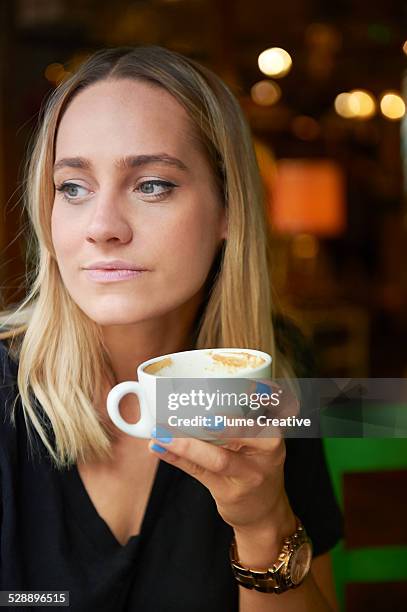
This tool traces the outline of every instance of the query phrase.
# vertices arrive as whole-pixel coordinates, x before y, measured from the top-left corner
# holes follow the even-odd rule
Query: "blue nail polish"
[[[210,415],[207,419],[208,424],[204,427],[210,431],[214,431],[223,430],[225,427],[222,421],[218,424],[215,424],[215,419],[213,415]]]
[[[159,428],[154,428],[151,433],[151,437],[156,439],[161,442],[165,443],[169,443],[172,441],[172,437],[168,435],[168,433],[166,429],[157,427]]]
[[[156,444],[153,444],[151,447],[151,449],[157,452],[162,454],[162,453],[166,452],[166,449]]]
[[[263,394],[261,393],[270,394],[271,392],[271,390],[269,386],[263,383],[259,382],[257,382],[256,385],[256,393]]]

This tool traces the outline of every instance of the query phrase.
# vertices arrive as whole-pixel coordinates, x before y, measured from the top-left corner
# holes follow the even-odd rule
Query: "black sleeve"
[[[13,401],[16,395],[17,387],[17,381],[18,365],[10,355],[5,341],[0,340],[0,436],[2,431],[4,436],[10,419],[11,410]]]
[[[313,543],[314,556],[318,556],[334,547],[343,536],[343,519],[341,511],[335,496],[327,466],[322,440],[318,438],[310,438],[296,439],[286,439],[287,454],[285,468],[285,481],[287,494],[294,512],[303,523]]]
[[[286,438],[285,483],[288,497],[294,512],[303,523],[313,543],[314,557],[330,550],[343,536],[343,516],[334,492],[327,464],[323,443],[320,438]],[[315,376],[315,361],[311,350],[304,337],[295,325],[287,319],[280,317],[275,318],[276,338],[279,349],[287,356],[298,378],[310,378]]]
[[[8,468],[9,461],[15,450],[15,434],[11,420],[11,412],[13,403],[16,393],[16,386],[17,364],[13,362],[9,356],[7,346],[3,341],[0,341],[0,545],[1,547],[3,516],[3,495],[8,493],[3,491],[4,484],[3,481]]]
[[[0,391],[5,389],[8,390],[16,384],[17,375],[18,369],[18,364],[10,354],[6,340],[0,340]]]

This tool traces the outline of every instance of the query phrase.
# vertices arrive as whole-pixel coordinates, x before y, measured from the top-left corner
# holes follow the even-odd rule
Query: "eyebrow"
[[[118,158],[114,164],[118,169],[127,169],[139,167],[154,163],[161,163],[178,168],[184,171],[188,171],[187,166],[179,159],[164,153],[162,154],[135,155]],[[87,159],[80,157],[72,157],[68,158],[63,158],[57,161],[54,165],[54,172],[65,167],[83,169],[88,170],[92,169],[92,163]]]

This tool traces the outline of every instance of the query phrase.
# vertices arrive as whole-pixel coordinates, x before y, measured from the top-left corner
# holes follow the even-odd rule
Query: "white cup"
[[[120,383],[111,389],[107,398],[107,410],[112,421],[119,429],[132,436],[142,438],[150,438],[152,430],[156,425],[156,406],[157,378],[176,378],[180,379],[197,378],[237,378],[242,380],[236,381],[240,392],[248,391],[250,384],[250,379],[265,379],[270,378],[272,357],[267,353],[252,349],[230,348],[217,348],[215,349],[203,349],[174,353],[150,359],[140,364],[137,370],[138,381],[127,381]],[[121,417],[119,404],[122,398],[129,393],[135,394],[139,398],[140,418],[137,423],[129,423]],[[213,439],[213,436],[207,435],[203,430],[198,428],[195,432],[199,430],[199,439]],[[241,408],[234,406],[233,413],[241,414]]]

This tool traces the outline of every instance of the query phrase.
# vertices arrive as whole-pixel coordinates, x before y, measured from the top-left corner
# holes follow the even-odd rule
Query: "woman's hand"
[[[251,437],[246,437],[248,430],[239,431],[240,436],[228,437],[226,430],[220,433],[223,446],[218,446],[192,437],[186,438],[170,437],[171,433],[161,430],[154,433],[148,448],[165,461],[176,466],[195,478],[208,488],[216,503],[218,511],[224,521],[235,530],[239,551],[247,550],[247,557],[251,557],[248,549],[258,550],[260,563],[262,543],[270,563],[270,550],[274,548],[279,552],[282,537],[293,534],[296,527],[296,521],[285,492],[284,481],[285,441],[279,428],[265,428],[251,428]],[[291,396],[272,416],[280,418],[298,414],[298,402]],[[271,391],[275,391],[275,386],[268,381]]]
[[[172,438],[159,437],[152,440],[149,445],[150,450],[157,453],[163,460],[176,466],[195,478],[208,488],[216,502],[218,511],[224,520],[234,528],[247,529],[254,525],[258,528],[268,524],[284,494],[284,486],[283,469],[285,457],[285,444],[283,438],[260,438],[228,439],[226,445],[218,446],[193,438]]]

